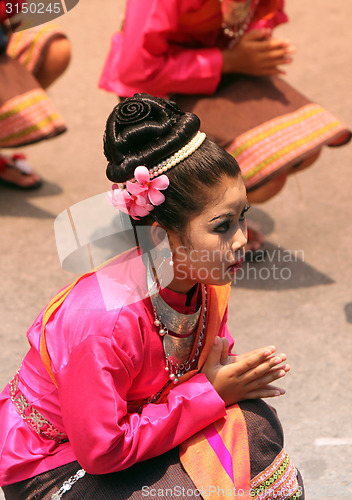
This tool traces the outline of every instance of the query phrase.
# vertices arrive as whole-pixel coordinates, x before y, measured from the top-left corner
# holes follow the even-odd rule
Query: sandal
[[[38,174],[34,172],[31,166],[27,163],[25,155],[21,154],[13,154],[10,158],[0,155],[0,184],[13,188],[24,190],[30,190],[37,189],[42,185],[42,181]]]
[[[345,133],[341,135],[337,138],[328,144],[329,147],[339,147],[344,145],[348,143],[351,139],[352,135],[350,131],[346,131]]]

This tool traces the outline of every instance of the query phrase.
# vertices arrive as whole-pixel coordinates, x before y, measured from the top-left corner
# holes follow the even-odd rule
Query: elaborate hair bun
[[[132,178],[135,167],[142,165],[151,168],[177,151],[190,141],[199,129],[200,122],[197,116],[191,113],[184,113],[171,101],[165,99],[157,98],[147,94],[136,94],[131,98],[125,99],[114,108],[107,121],[104,137],[104,153],[108,161],[107,176],[111,181],[123,183]]]
[[[128,124],[131,125],[139,122],[145,119],[150,115],[151,111],[151,107],[149,102],[144,100],[138,99],[132,100],[128,99],[125,101],[123,101],[120,105],[115,108],[115,119],[116,123],[120,125],[124,125]]]

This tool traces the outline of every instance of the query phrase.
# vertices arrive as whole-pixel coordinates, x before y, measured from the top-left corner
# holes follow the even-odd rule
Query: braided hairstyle
[[[104,137],[104,153],[108,161],[107,176],[112,182],[123,183],[133,178],[135,167],[143,165],[150,169],[182,148],[196,135],[200,127],[200,120],[195,114],[182,112],[174,102],[141,93],[122,101],[114,108],[107,121]],[[152,224],[155,220],[166,229],[183,231],[191,217],[200,214],[204,208],[212,199],[212,187],[218,184],[223,176],[237,178],[240,174],[240,169],[235,159],[213,141],[207,137],[198,149],[166,173],[170,181],[169,187],[164,191],[165,201],[140,220],[132,220],[133,225]]]

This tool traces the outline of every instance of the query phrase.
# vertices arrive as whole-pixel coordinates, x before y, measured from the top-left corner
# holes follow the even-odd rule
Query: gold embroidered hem
[[[298,500],[302,493],[301,488],[298,483],[297,476],[297,470],[284,449],[283,449],[276,458],[273,463],[262,472],[252,479],[251,484],[251,494],[253,499],[268,500],[274,498],[282,500]]]
[[[23,420],[26,421],[32,430],[44,437],[55,441],[59,444],[68,441],[67,435],[60,431],[37,410],[30,404],[22,393],[18,388],[19,382],[19,374],[17,373],[9,384],[11,399],[14,404],[17,411]]]

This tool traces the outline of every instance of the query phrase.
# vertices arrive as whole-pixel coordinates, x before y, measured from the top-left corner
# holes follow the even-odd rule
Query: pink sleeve
[[[109,473],[129,467],[135,463],[161,454],[176,446],[201,429],[225,415],[225,405],[203,374],[198,374],[185,383],[173,387],[165,404],[147,404],[140,413],[128,413],[126,400],[128,392],[137,375],[135,371],[136,361],[105,337],[90,336],[73,349],[67,364],[56,375],[64,425],[76,457],[81,466],[90,473],[99,474]]]
[[[222,57],[219,48],[186,48],[169,42],[169,35],[177,31],[179,17],[188,10],[195,10],[204,0],[129,0],[124,25],[123,35],[116,36],[103,72],[103,80],[114,80],[114,72],[118,74],[118,78],[125,86],[133,88],[139,88],[144,92],[148,92],[154,95],[163,96],[173,93],[184,93],[189,94],[196,93],[213,94],[220,80],[222,65]],[[101,86],[107,86],[101,81]]]

